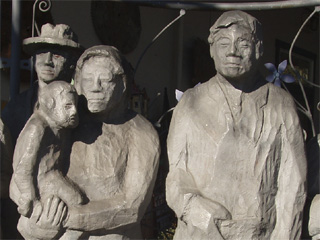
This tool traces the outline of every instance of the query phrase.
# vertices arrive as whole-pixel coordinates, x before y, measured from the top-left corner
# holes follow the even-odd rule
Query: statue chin
[[[106,107],[105,103],[94,101],[95,102],[89,101],[88,102],[88,108],[90,112],[94,113],[98,113],[103,111],[107,108]]]

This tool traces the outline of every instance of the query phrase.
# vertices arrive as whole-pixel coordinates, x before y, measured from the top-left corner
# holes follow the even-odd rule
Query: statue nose
[[[95,91],[101,91],[102,89],[101,82],[100,78],[96,78],[93,82],[92,90]]]
[[[231,43],[228,49],[227,56],[236,56],[240,55],[238,53],[238,49],[236,45],[237,44],[232,43],[232,45]]]
[[[77,110],[75,106],[72,106],[70,111],[72,115],[76,115],[77,114]]]
[[[51,64],[52,62],[52,53],[48,52],[47,54],[46,52],[45,59],[45,63],[47,64]]]

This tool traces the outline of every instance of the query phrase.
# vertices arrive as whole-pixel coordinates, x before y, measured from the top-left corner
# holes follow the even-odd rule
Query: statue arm
[[[127,157],[127,163],[124,175],[124,181],[122,185],[121,193],[107,199],[96,201],[91,201],[87,204],[69,208],[69,215],[65,225],[67,228],[85,231],[91,231],[101,229],[106,229],[106,230],[124,227],[128,225],[136,223],[140,221],[151,199],[152,191],[156,177],[158,167],[160,150],[159,141],[157,134],[152,128],[152,135],[144,133],[143,129],[140,129],[140,131],[135,133],[139,135],[139,139],[132,138],[129,148],[129,153]]]
[[[5,199],[9,197],[9,187],[10,181],[12,174],[12,167],[13,149],[11,140],[11,136],[9,130],[6,125],[5,126],[0,118],[0,147],[1,151],[0,155],[1,159],[1,163],[0,168],[1,172],[0,176],[1,180],[1,186],[0,190],[1,194],[1,198]]]
[[[293,111],[294,107],[292,102],[284,115],[284,125],[282,131],[283,134],[282,139],[282,153],[278,179],[278,192],[275,199],[277,220],[271,239],[299,239],[301,232],[302,218],[302,214],[306,196],[305,188],[306,186],[306,161],[304,143],[299,121],[297,114]]]
[[[92,231],[100,229],[113,229],[125,225],[136,222],[138,218],[134,210],[127,205],[125,196],[126,195],[122,194],[112,198],[101,200],[95,201],[91,201],[84,205],[72,206],[68,208],[68,216],[64,225],[64,227],[77,230],[84,231]]]
[[[229,211],[219,203],[207,198],[202,195],[197,186],[191,173],[189,172],[187,164],[189,160],[190,162],[188,148],[188,140],[192,138],[192,133],[188,134],[193,129],[190,122],[190,117],[184,110],[184,99],[183,97],[174,112],[170,127],[167,143],[170,167],[166,182],[166,197],[168,205],[174,210],[178,218],[179,219],[187,224],[198,228],[210,235],[210,233],[216,229],[215,224],[217,220],[227,219],[231,218]]]
[[[18,139],[14,154],[13,167],[14,169],[11,185],[15,185],[16,187],[11,186],[11,190],[15,192],[9,193],[18,206],[18,209],[21,214],[25,216],[29,216],[32,210],[32,202],[37,199],[36,192],[36,186],[34,186],[34,178],[36,178],[35,174],[37,173],[36,167],[37,161],[37,157],[43,135],[44,133],[43,128],[39,128],[39,124],[32,119],[27,125],[23,131]]]

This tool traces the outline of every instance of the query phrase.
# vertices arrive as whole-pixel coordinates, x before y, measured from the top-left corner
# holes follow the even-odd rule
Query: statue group
[[[128,109],[128,101],[133,80],[133,70],[122,54],[112,46],[95,46],[83,51],[74,34],[68,26],[47,24],[42,27],[41,36],[24,40],[25,50],[35,56],[35,69],[39,78],[32,89],[14,99],[3,113],[3,119],[10,129],[15,145],[13,160],[13,172],[10,184],[10,196],[17,206],[20,217],[17,228],[25,239],[142,239],[140,222],[150,201],[159,163],[160,147],[158,135],[151,123],[142,116]],[[262,29],[258,20],[243,11],[230,11],[222,14],[210,29],[209,43],[217,74],[206,82],[186,91],[174,111],[167,140],[168,156],[170,167],[166,183],[166,197],[168,204],[176,214],[178,222],[173,239],[275,239],[299,239],[301,234],[303,209],[306,196],[306,158],[302,132],[292,97],[282,89],[264,80],[258,69],[263,52]],[[312,234],[316,236],[320,231],[313,230]],[[73,75],[74,85],[69,83]]]
[[[42,26],[42,35],[25,41],[26,45],[32,44],[35,51],[36,71],[39,79],[37,86],[38,90],[33,92],[37,99],[33,105],[34,110],[18,137],[13,158],[13,173],[10,185],[10,196],[16,204],[21,215],[17,227],[22,236],[26,239],[141,239],[140,221],[150,201],[158,167],[160,149],[158,135],[154,128],[144,117],[127,109],[133,76],[131,67],[118,50],[110,46],[97,46],[87,49],[80,57],[76,65],[74,77],[74,86],[67,82],[70,78],[61,78],[65,68],[72,69],[72,62],[67,59],[63,51],[80,47],[73,39],[74,34],[67,25],[47,25]],[[20,114],[17,108],[7,109],[11,116]]]

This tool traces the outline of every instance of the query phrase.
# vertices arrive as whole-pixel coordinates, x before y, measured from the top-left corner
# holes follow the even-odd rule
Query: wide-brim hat
[[[47,48],[51,48],[64,49],[67,51],[74,51],[80,53],[83,51],[83,47],[79,43],[76,35],[68,25],[62,24],[53,25],[51,24],[46,24],[42,26],[40,36],[36,37],[31,37],[23,40],[23,50],[30,55],[34,55],[38,50]]]

